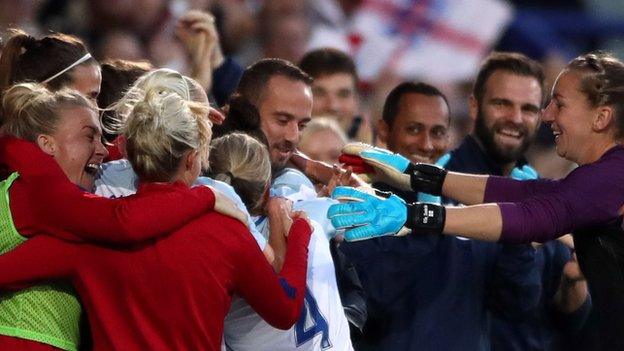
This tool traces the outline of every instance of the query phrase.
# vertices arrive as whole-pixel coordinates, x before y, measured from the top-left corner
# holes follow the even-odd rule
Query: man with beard
[[[336,233],[326,216],[327,208],[336,201],[326,198],[317,198],[312,182],[302,173],[286,166],[298,145],[301,133],[311,119],[312,109],[311,78],[292,63],[279,59],[262,59],[245,70],[235,94],[230,100],[228,116],[223,126],[218,128],[217,135],[235,131],[241,131],[263,139],[268,147],[272,171],[271,196],[287,198],[292,201],[292,209],[305,211],[315,225],[309,248],[305,303],[299,320],[294,327],[287,331],[277,330],[266,323],[247,306],[234,302],[225,323],[224,342],[228,349],[241,350],[352,350],[348,322],[343,311],[328,239]],[[276,260],[282,259],[286,242],[284,236],[275,235],[275,224],[270,217],[260,216],[255,221],[256,226],[265,235],[275,252]]]
[[[510,176],[528,179],[535,177],[525,173],[527,164],[524,155],[534,138],[539,124],[539,117],[543,94],[543,74],[538,64],[522,55],[510,53],[492,53],[485,61],[477,77],[469,103],[471,117],[475,122],[474,134],[466,138],[457,150],[453,151],[452,156],[446,168],[452,171]],[[569,342],[576,339],[574,335],[585,323],[591,308],[587,285],[569,247],[558,241],[551,241],[537,248],[535,255],[535,273],[541,288],[538,307],[521,318],[508,319],[492,314],[492,350],[569,350],[574,346]]]
[[[355,263],[368,298],[369,318],[364,331],[362,350],[490,350],[490,321],[493,317],[502,321],[519,320],[534,312],[540,300],[540,278],[534,250],[530,245],[505,245],[436,235],[410,235],[403,237],[385,237],[342,245],[342,249]],[[467,137],[456,150],[452,151],[446,168],[455,171],[488,174],[526,176],[521,168],[526,164],[522,156],[536,133],[542,101],[543,72],[538,64],[519,54],[494,53],[486,59],[477,77],[470,103],[470,114],[476,125],[475,132]],[[448,108],[443,94],[433,87],[420,83],[403,83],[393,90],[387,97],[379,136],[386,139],[390,150],[399,153],[413,162],[435,162],[445,151],[445,130],[449,125]],[[392,190],[409,201],[416,201],[416,194]]]

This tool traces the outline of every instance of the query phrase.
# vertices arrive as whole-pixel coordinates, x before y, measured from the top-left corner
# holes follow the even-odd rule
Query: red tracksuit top
[[[240,295],[269,323],[277,328],[288,329],[298,320],[304,298],[307,263],[307,249],[311,232],[310,226],[302,219],[295,220],[289,233],[284,267],[279,276],[274,272],[244,225],[235,219],[214,212],[202,216],[168,236],[140,244],[132,248],[117,250],[81,243],[73,243],[47,236],[35,236],[5,255],[0,256],[0,286],[20,285],[51,278],[69,278],[73,283],[87,311],[93,337],[94,350],[219,350],[223,331],[223,320],[229,309],[232,295]],[[138,189],[137,197],[149,196],[173,186],[168,184],[145,184]],[[185,186],[177,183],[174,187]]]
[[[37,234],[44,233],[74,241],[97,241],[113,243],[130,243],[161,236],[171,232],[204,213],[213,209],[215,200],[213,192],[208,187],[172,187],[141,198],[131,196],[120,199],[107,199],[83,191],[69,181],[54,159],[42,151],[33,143],[12,137],[2,136],[0,140],[0,179],[15,171],[19,172],[20,176],[9,189],[11,210],[16,228],[21,235],[28,237]]]

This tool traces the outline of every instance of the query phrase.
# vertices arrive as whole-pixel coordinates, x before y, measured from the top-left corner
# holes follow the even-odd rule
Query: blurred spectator
[[[4,30],[10,27],[19,28],[35,35],[41,34],[41,29],[36,17],[37,12],[43,0],[26,0],[22,1],[0,0],[0,29],[2,29],[2,35],[6,31]]]
[[[224,56],[219,35],[216,24],[215,18],[211,13],[197,10],[192,10],[187,12],[180,17],[176,26],[176,35],[184,45],[187,53],[187,57],[190,64],[190,75],[202,85],[211,98],[219,105],[224,105],[238,84],[243,72],[243,68],[231,58]]]
[[[330,48],[322,48],[307,53],[300,62],[301,69],[313,77],[312,90],[314,96],[313,105],[313,116],[324,115],[335,116],[349,139],[353,139],[372,144],[372,131],[370,122],[360,114],[358,86],[358,76],[354,62],[346,53]]]
[[[450,110],[445,96],[436,87],[423,83],[404,82],[396,87],[388,96],[384,109],[383,118],[379,121],[378,128],[380,140],[387,145],[388,149],[405,156],[413,163],[423,162],[428,163],[435,163],[449,148]]]
[[[306,1],[302,0],[274,0],[265,2],[258,16],[258,37],[260,41],[262,56],[264,57],[281,58],[293,62],[298,62],[303,55],[306,49],[309,36],[309,21],[306,11]]]
[[[348,141],[344,132],[332,117],[317,117],[312,120],[303,131],[300,139],[299,150],[314,160],[325,162],[330,165],[337,164],[342,149]]]
[[[102,35],[102,37],[97,44],[96,51],[99,58],[104,59],[114,59],[129,60],[133,61],[145,59],[147,56],[144,48],[140,40],[136,35],[129,31],[121,30],[112,30]]]

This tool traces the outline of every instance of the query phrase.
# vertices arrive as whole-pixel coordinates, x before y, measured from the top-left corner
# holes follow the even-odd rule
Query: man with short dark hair
[[[311,78],[292,63],[279,59],[263,59],[250,66],[244,73],[234,97],[230,101],[236,105],[231,107],[238,113],[227,117],[247,119],[245,121],[227,120],[220,133],[236,130],[253,134],[261,131],[266,137],[273,173],[273,179],[270,190],[272,196],[289,198],[294,201],[292,209],[305,211],[313,223],[314,230],[310,241],[305,302],[300,319],[292,329],[285,331],[276,330],[262,320],[247,307],[238,302],[233,304],[233,309],[226,319],[224,341],[227,347],[236,350],[272,350],[281,349],[314,350],[352,350],[348,324],[342,307],[329,245],[328,237],[335,235],[335,230],[326,218],[327,207],[336,201],[326,198],[317,198],[313,185],[304,174],[292,168],[286,167],[289,160],[298,145],[301,133],[311,119],[312,105]],[[275,251],[277,260],[284,255],[285,236],[275,236],[272,225],[269,243]],[[254,223],[265,236],[269,237],[269,217],[261,216]]]
[[[435,163],[442,155],[448,151],[449,145],[450,109],[446,97],[437,88],[425,83],[403,82],[393,89],[386,99],[381,119],[378,125],[378,132],[380,140],[386,144],[388,149],[405,156],[413,162]]]
[[[359,253],[366,261],[360,259],[358,267],[369,267],[368,271],[363,271],[363,284],[375,309],[369,309],[370,321],[380,320],[370,329],[373,349],[406,349],[412,345],[420,350],[457,349],[477,350],[494,348],[504,350],[552,349],[558,331],[553,326],[552,306],[560,310],[567,324],[577,324],[587,317],[587,290],[583,283],[568,278],[559,280],[570,256],[570,250],[557,242],[551,242],[539,248],[537,252],[529,245],[505,245],[445,236],[431,236],[418,234],[400,238],[380,238],[375,240],[384,254],[393,256],[382,260],[360,247],[352,248],[352,256]],[[479,127],[452,152],[446,166],[447,170],[530,179],[537,175],[528,166],[523,156],[537,129],[543,93],[543,75],[539,64],[520,54],[493,53],[484,61],[470,100],[470,115]],[[417,194],[397,192],[410,202]],[[490,319],[494,322],[494,336],[490,344]],[[404,240],[403,244],[394,246],[396,240]],[[407,258],[413,262],[404,263]]]
[[[245,70],[235,94],[241,95],[257,108],[260,118],[260,128],[267,138],[272,167],[276,171],[283,169],[298,145],[301,131],[311,119],[312,105],[311,78],[292,63],[279,59],[265,59],[257,62]]]
[[[359,80],[355,64],[351,57],[342,51],[331,48],[322,48],[308,52],[300,62],[301,69],[314,78],[312,85],[312,90],[314,97],[313,116],[335,117],[349,138],[371,143],[372,133],[368,120],[359,115],[359,103],[358,86]]]
[[[524,155],[536,135],[543,98],[544,75],[538,63],[521,54],[496,52],[486,58],[474,84],[473,93],[469,100],[471,118],[475,121],[475,129],[454,152],[447,166],[452,171],[522,177],[521,167],[529,166]],[[571,346],[569,336],[582,327],[591,309],[587,286],[569,247],[558,241],[550,241],[537,248],[535,254],[535,275],[540,285],[539,303],[536,308],[518,318],[510,319],[492,315],[492,350],[568,350]],[[575,265],[577,273],[571,270]]]
[[[419,234],[402,237],[383,237],[365,241],[345,244],[341,248],[355,263],[368,298],[369,320],[365,328],[363,350],[490,350],[490,315],[497,315],[502,319],[518,318],[536,307],[540,291],[535,268],[534,250],[529,246],[502,245],[446,236],[426,235]],[[445,97],[436,88],[426,84],[405,82],[396,87],[389,95],[384,106],[383,122],[380,122],[380,137],[386,140],[389,149],[415,162],[435,163],[448,149],[449,112]],[[515,106],[493,116],[497,122],[494,129],[521,139],[533,137],[537,123],[537,113],[534,117],[527,112],[540,109],[542,91],[540,81],[522,76],[519,82],[504,76],[513,88],[523,89],[524,96],[515,91],[508,97],[504,86],[487,84],[486,96],[495,95],[498,103]],[[493,170],[497,162],[490,161],[475,136],[469,136],[459,148],[453,151],[447,165],[450,169],[502,175],[502,171]],[[411,202],[418,200],[418,193],[397,191],[381,184],[373,184],[383,190],[391,190]],[[504,140],[504,150],[512,141]],[[486,125],[493,125],[489,117]]]

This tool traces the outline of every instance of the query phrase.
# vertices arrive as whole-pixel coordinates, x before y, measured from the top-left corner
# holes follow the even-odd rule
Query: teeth
[[[519,138],[521,135],[521,133],[517,130],[508,129],[504,128],[499,131],[499,133],[504,135]]]

